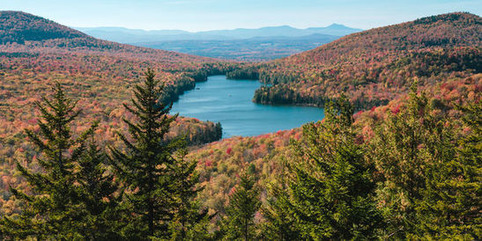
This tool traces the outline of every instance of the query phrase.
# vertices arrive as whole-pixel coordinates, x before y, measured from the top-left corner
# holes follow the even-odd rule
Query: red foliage
[[[232,187],[229,192],[228,195],[230,196],[234,193],[236,192],[236,187]]]
[[[255,93],[255,100],[260,103],[277,104],[291,104],[324,105],[327,99],[336,98],[341,92],[345,92],[359,109],[367,109],[376,106],[385,104],[409,91],[413,79],[418,78],[420,86],[427,90],[438,88],[438,84],[452,74],[467,77],[472,74],[474,69],[478,71],[481,53],[480,44],[480,32],[482,32],[482,25],[476,24],[482,21],[479,16],[465,13],[453,13],[424,18],[414,21],[370,30],[343,37],[330,43],[309,51],[271,62],[263,68],[260,75],[262,80],[273,85],[263,88]],[[445,84],[441,86],[451,91],[455,86],[451,84]]]
[[[400,111],[400,105],[397,105],[393,107],[392,106],[391,113],[395,115],[399,113]]]
[[[31,125],[37,124],[37,118],[31,118],[33,119],[30,119],[26,122]]]

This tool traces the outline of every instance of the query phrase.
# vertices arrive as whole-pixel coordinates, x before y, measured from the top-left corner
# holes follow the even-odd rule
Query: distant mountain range
[[[96,38],[139,46],[179,52],[184,53],[223,59],[229,59],[249,61],[265,61],[283,57],[309,50],[337,39],[342,36],[361,31],[361,29],[357,29],[338,24],[333,24],[326,27],[315,27],[303,29],[294,28],[289,26],[266,27],[255,29],[216,30],[199,32],[189,32],[181,30],[155,30],[149,31],[137,29],[131,29],[115,27],[77,28],[76,29]]]
[[[340,38],[337,36],[322,34],[312,34],[312,35],[296,37],[256,37],[248,39],[220,40],[187,40],[165,41],[138,43],[133,45],[165,50],[191,54],[201,56],[223,59],[230,59],[246,61],[264,61],[276,59],[288,56],[315,48],[319,46]]]
[[[357,29],[338,24],[333,24],[326,27],[315,27],[302,29],[286,26],[265,27],[256,29],[249,29],[241,28],[230,30],[216,30],[196,32],[191,32],[180,30],[151,30],[151,31],[136,29],[131,29],[119,27],[104,27],[82,28],[80,27],[74,28],[94,37],[102,39],[124,43],[153,42],[179,40],[225,40],[248,39],[258,37],[296,37],[307,36],[315,34],[320,34],[338,36],[344,36],[353,33],[362,31],[361,29]]]

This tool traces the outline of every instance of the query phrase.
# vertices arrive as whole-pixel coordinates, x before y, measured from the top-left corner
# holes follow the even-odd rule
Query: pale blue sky
[[[288,25],[301,28],[317,26],[326,26],[332,23],[338,23],[353,27],[366,29],[413,20],[420,17],[458,11],[467,11],[481,16],[482,10],[482,0],[355,0],[210,0],[44,0],[0,0],[0,10],[19,10],[41,16],[69,26],[83,27],[106,26],[117,26],[150,30],[155,29],[179,29],[193,31],[220,29],[253,28],[268,26]]]

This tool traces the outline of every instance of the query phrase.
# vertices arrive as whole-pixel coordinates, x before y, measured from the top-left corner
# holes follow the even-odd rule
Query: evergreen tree
[[[410,234],[409,238],[434,239],[469,240],[479,240],[482,236],[482,210],[481,206],[482,200],[482,167],[481,163],[482,143],[481,127],[482,119],[480,114],[482,105],[478,103],[470,103],[466,106],[458,108],[463,112],[463,121],[466,127],[470,128],[470,132],[459,140],[459,144],[444,145],[439,148],[451,154],[445,158],[425,160],[429,162],[434,162],[432,169],[427,171],[426,178],[426,186],[421,199],[416,201],[417,223],[417,232]],[[451,128],[446,121],[440,124],[440,128],[448,129],[444,132],[452,133]],[[448,136],[444,139],[454,140]]]
[[[41,113],[41,117],[38,122],[40,133],[38,134],[30,130],[26,130],[27,136],[42,153],[37,162],[42,171],[33,171],[17,162],[17,167],[20,173],[31,187],[33,194],[28,194],[14,188],[10,189],[15,197],[23,202],[22,211],[19,215],[4,218],[1,223],[1,229],[6,237],[14,239],[24,239],[28,238],[70,240],[83,237],[79,231],[83,225],[81,221],[85,213],[76,184],[75,170],[78,162],[85,152],[85,141],[93,132],[95,125],[76,137],[71,133],[70,126],[76,117],[80,114],[80,110],[75,110],[76,103],[66,97],[59,82],[55,84],[53,100],[43,99],[43,103],[35,102]]]
[[[376,162],[378,170],[383,176],[384,180],[378,191],[378,197],[386,220],[390,224],[384,237],[394,237],[402,239],[460,238],[465,236],[456,236],[467,231],[461,230],[456,231],[457,227],[462,227],[476,220],[473,216],[477,206],[475,196],[477,179],[470,170],[475,170],[475,159],[465,162],[462,154],[457,157],[453,127],[447,118],[433,114],[434,110],[424,93],[418,95],[416,81],[412,86],[407,105],[397,113],[389,113],[389,117],[381,126],[372,144],[373,148],[372,159]],[[472,217],[466,216],[464,214],[472,213]],[[461,221],[465,218],[470,222]]]
[[[207,210],[201,210],[200,203],[194,199],[198,192],[203,189],[198,188],[194,188],[199,182],[199,175],[195,170],[197,163],[196,161],[188,161],[184,160],[184,156],[187,154],[184,148],[177,153],[176,162],[172,166],[173,179],[176,180],[174,184],[175,194],[177,201],[175,215],[170,223],[170,230],[171,240],[210,240],[212,235],[207,228],[212,217],[209,215]]]
[[[271,184],[267,188],[269,197],[268,198],[265,205],[261,207],[261,212],[265,221],[261,225],[262,240],[284,241],[297,240],[301,239],[300,231],[296,227],[296,220],[290,212],[290,205],[288,191],[284,184],[286,182],[282,181],[280,185]]]
[[[175,158],[175,153],[183,153],[184,141],[174,140],[166,140],[165,136],[169,129],[171,122],[176,119],[177,115],[169,116],[168,114],[173,104],[167,105],[159,101],[164,88],[160,81],[155,79],[155,74],[149,68],[145,74],[145,80],[142,85],[136,85],[134,92],[135,98],[131,99],[133,107],[124,104],[126,109],[135,116],[136,122],[124,119],[130,134],[130,138],[118,132],[118,135],[125,145],[125,149],[110,148],[112,154],[110,159],[115,168],[118,175],[126,184],[125,199],[125,208],[131,210],[133,214],[129,223],[124,229],[124,233],[131,239],[146,239],[149,237],[168,238],[172,235],[170,225],[176,219],[178,224],[185,225],[185,210],[189,208],[187,202],[191,201],[196,192],[195,187],[197,176],[194,172],[195,163],[186,163],[182,157]]]
[[[92,138],[83,157],[79,161],[79,170],[76,174],[79,185],[80,200],[83,204],[86,212],[82,219],[83,225],[80,231],[85,240],[122,240],[121,232],[122,222],[128,220],[123,220],[124,216],[122,211],[119,206],[121,195],[118,184],[114,179],[114,176],[105,168],[106,157],[105,153],[98,147]]]
[[[463,121],[471,130],[470,134],[461,139],[456,150],[458,163],[450,162],[448,166],[448,170],[452,174],[452,178],[446,181],[444,187],[451,202],[448,206],[453,208],[438,216],[447,216],[447,223],[442,223],[446,229],[446,232],[463,235],[465,238],[477,240],[482,239],[482,200],[482,106],[482,102],[479,101],[460,108],[464,114]]]
[[[376,208],[374,198],[375,183],[371,178],[371,167],[366,164],[362,148],[355,143],[355,137],[352,125],[353,121],[353,107],[343,96],[335,103],[330,103],[325,110],[325,119],[320,123],[311,123],[303,126],[303,141],[293,143],[297,158],[289,163],[289,170],[292,174],[288,181],[289,196],[289,214],[293,216],[296,227],[300,232],[303,238],[309,240],[331,240],[368,239],[373,238],[377,229],[380,225],[381,217]]]
[[[231,195],[229,199],[229,205],[226,209],[226,218],[222,227],[224,235],[224,240],[253,240],[255,236],[255,231],[254,216],[260,206],[259,193],[255,185],[254,178],[250,177],[246,171],[240,178],[240,182],[236,187],[235,191]]]

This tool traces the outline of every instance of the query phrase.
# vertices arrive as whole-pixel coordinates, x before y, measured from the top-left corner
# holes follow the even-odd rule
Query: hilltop
[[[414,21],[370,30],[349,35],[315,49],[298,54],[282,59],[273,61],[266,65],[261,67],[260,74],[261,80],[274,86],[257,90],[255,101],[261,103],[317,105],[323,106],[326,101],[336,97],[343,91],[361,108],[368,108],[385,103],[403,93],[407,91],[413,78],[419,78],[421,86],[428,87],[434,86],[449,75],[457,74],[478,73],[482,71],[481,60],[482,20],[479,16],[467,13],[452,13],[423,18]]]
[[[100,54],[133,59],[146,60],[160,62],[215,62],[215,60],[207,58],[192,55],[182,54],[170,51],[159,50],[135,46],[102,40],[92,37],[79,31],[38,16],[22,12],[14,11],[0,11],[0,51],[5,52],[55,53],[78,53],[99,55]]]
[[[16,43],[23,44],[27,41],[38,41],[56,39],[90,38],[89,36],[79,31],[67,27],[46,19],[23,12],[11,11],[0,11],[0,44],[11,43]]]

